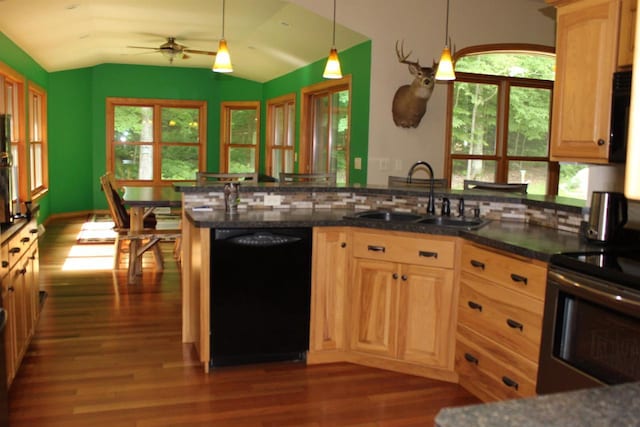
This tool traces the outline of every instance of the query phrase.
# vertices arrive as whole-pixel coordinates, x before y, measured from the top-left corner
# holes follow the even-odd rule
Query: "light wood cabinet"
[[[621,14],[619,36],[618,60],[617,64],[619,68],[624,68],[631,67],[633,63],[634,53],[636,17],[637,13],[637,0],[622,0],[621,7]]]
[[[8,272],[2,278],[2,301],[3,307],[7,312],[7,324],[5,328],[5,350],[8,386],[12,383],[35,330],[39,313],[39,261],[37,239],[37,221],[33,218],[2,245],[2,267]]]
[[[350,233],[348,228],[342,227],[323,227],[313,229],[313,256],[311,302],[310,313],[311,318],[310,341],[310,346],[307,358],[308,363],[322,363],[344,360],[346,347],[347,310],[345,306],[350,261]]]
[[[351,297],[352,313],[350,324],[350,350],[358,362],[452,381],[456,379],[453,369],[453,359],[455,320],[455,298],[454,263],[456,247],[455,238],[431,236],[427,237],[395,232],[354,231],[352,238],[354,254]]]
[[[616,69],[618,58],[618,34],[620,18],[620,0],[546,0],[557,7],[556,66],[556,76],[554,88],[550,154],[551,159],[557,161],[574,161],[590,163],[607,163],[609,155],[609,138],[612,83],[612,74]]]
[[[510,398],[534,396],[535,392],[542,323],[542,317],[546,284],[546,264],[539,261],[515,256],[466,242],[462,246],[461,282],[458,304],[458,324],[455,362],[461,385],[485,401],[500,400]]]

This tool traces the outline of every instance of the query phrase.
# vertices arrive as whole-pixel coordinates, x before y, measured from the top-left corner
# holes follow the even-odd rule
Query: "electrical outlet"
[[[281,203],[281,196],[279,195],[265,195],[264,198],[264,205],[267,206],[279,206]]]

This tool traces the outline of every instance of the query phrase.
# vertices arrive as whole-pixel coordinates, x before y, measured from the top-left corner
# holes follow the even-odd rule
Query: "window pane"
[[[141,145],[119,144],[115,146],[115,175],[117,180],[153,180],[153,147],[150,145]]]
[[[528,78],[547,80],[554,80],[555,76],[555,56],[551,54],[537,54],[529,52],[525,53],[516,53],[509,51],[503,51],[463,56],[456,61],[455,66],[456,71],[502,76]]]
[[[543,195],[547,193],[548,173],[548,162],[520,161],[509,161],[508,179],[507,183],[528,183],[527,192],[529,194],[538,194]]]
[[[560,170],[558,194],[560,196],[586,200],[588,195],[589,170],[588,165],[572,163],[560,163]]]
[[[114,140],[120,142],[153,142],[153,107],[124,106],[114,106]]]
[[[38,94],[32,93],[32,102],[30,114],[31,118],[31,136],[30,134],[31,141],[42,141],[42,133],[41,129],[42,123],[42,117],[41,98]]]
[[[199,143],[199,110],[196,108],[161,108],[161,115],[162,129],[161,142],[182,143]]]
[[[42,145],[32,143],[30,147],[31,167],[31,188],[35,189],[43,186],[42,171]]]
[[[496,150],[497,109],[498,95],[498,85],[457,82],[454,85],[454,101],[452,125],[452,133],[451,154],[494,155]]]
[[[248,109],[246,110],[231,110],[231,125],[230,144],[249,144],[253,145],[256,144],[257,138],[256,130],[257,116],[257,109]]]
[[[286,146],[293,146],[295,138],[295,112],[293,103],[289,103],[287,106],[287,138],[285,142]]]
[[[512,86],[510,91],[508,147],[507,152],[509,156],[527,156],[544,157],[548,155],[551,97],[551,91],[547,89],[516,87]]]
[[[496,172],[496,161],[488,160],[476,160],[454,159],[452,163],[452,174],[451,189],[462,189],[464,179],[495,182]]]
[[[274,115],[274,139],[273,144],[277,146],[284,145],[285,137],[285,128],[284,130],[285,123],[284,106],[278,106],[273,109]]]
[[[197,146],[163,146],[161,150],[162,157],[161,176],[161,180],[192,180],[198,170],[198,157],[199,151]]]
[[[230,150],[229,168],[228,172],[231,173],[245,173],[243,172],[254,173],[255,171],[255,148],[243,148],[231,147]]]
[[[349,131],[348,126],[349,91],[342,91],[332,94],[332,108],[331,161],[330,172],[336,172],[337,175],[336,180],[337,183],[346,183],[347,175],[347,136]]]
[[[329,121],[329,98],[325,95],[314,97],[313,149],[312,170],[314,172],[324,172],[328,171],[327,156],[329,149],[328,133]]]

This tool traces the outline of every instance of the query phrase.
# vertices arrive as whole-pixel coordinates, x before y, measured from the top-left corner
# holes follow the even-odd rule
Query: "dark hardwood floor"
[[[111,245],[76,245],[76,238],[84,219],[50,222],[40,244],[41,288],[48,293],[35,335],[10,391],[10,427],[37,426],[77,427],[237,426],[431,426],[440,407],[477,403],[476,399],[457,385],[345,363],[309,366],[299,363],[280,363],[218,369],[207,375],[197,363],[191,347],[181,343],[180,275],[169,244],[164,246],[165,272],[155,274],[145,271],[140,284],[127,286],[125,270],[113,272],[108,256],[105,270],[67,270],[64,265],[87,266],[94,258],[89,254],[112,249]]]

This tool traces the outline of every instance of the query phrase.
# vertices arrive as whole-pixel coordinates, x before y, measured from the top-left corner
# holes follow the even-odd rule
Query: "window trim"
[[[106,97],[106,170],[115,174],[115,166],[114,123],[116,106],[147,106],[153,108],[154,122],[154,140],[152,144],[154,148],[154,159],[153,163],[154,173],[154,179],[150,181],[144,180],[124,180],[118,179],[117,182],[122,185],[170,185],[175,181],[163,180],[161,174],[161,152],[160,148],[164,145],[173,145],[169,143],[163,143],[158,137],[161,133],[161,127],[160,112],[162,108],[193,108],[199,110],[199,119],[198,166],[199,170],[204,170],[206,166],[207,131],[207,102],[198,100],[180,100],[145,98],[128,98]]]
[[[289,94],[274,98],[267,101],[266,146],[266,156],[265,171],[267,175],[275,176],[273,173],[273,151],[277,146],[282,152],[283,156],[286,151],[292,151],[294,160],[294,168],[296,163],[295,158],[296,149],[295,144],[296,116],[295,118],[296,100],[296,93]],[[291,125],[294,131],[293,140],[290,145],[274,145],[275,135],[275,124],[274,126],[275,115],[274,110],[278,107],[282,107],[286,110],[288,105],[293,105],[293,117],[291,117],[292,124],[288,119],[288,114],[285,118],[285,133],[288,135],[287,131]],[[285,172],[294,172],[292,171],[282,171]]]
[[[32,135],[33,127],[33,114],[30,107],[29,122],[29,172],[30,178],[34,171],[34,166],[33,159],[31,155],[31,148],[34,143],[41,145],[42,179],[42,185],[34,188],[34,183],[29,180],[29,185],[32,199],[37,199],[43,196],[49,190],[48,157],[48,127],[47,92],[41,87],[33,82],[29,81],[28,86],[28,94],[29,106],[32,106],[31,99],[34,94],[41,96],[41,129],[42,141],[33,141]]]
[[[259,173],[260,155],[261,119],[261,105],[260,101],[227,101],[221,102],[220,145],[220,172],[225,173],[229,173],[229,148],[236,146],[247,148],[247,144],[237,145],[232,145],[229,143],[230,139],[231,125],[230,121],[231,117],[230,112],[234,110],[241,110],[256,109],[256,134],[255,155],[255,160],[254,169],[255,173]]]

